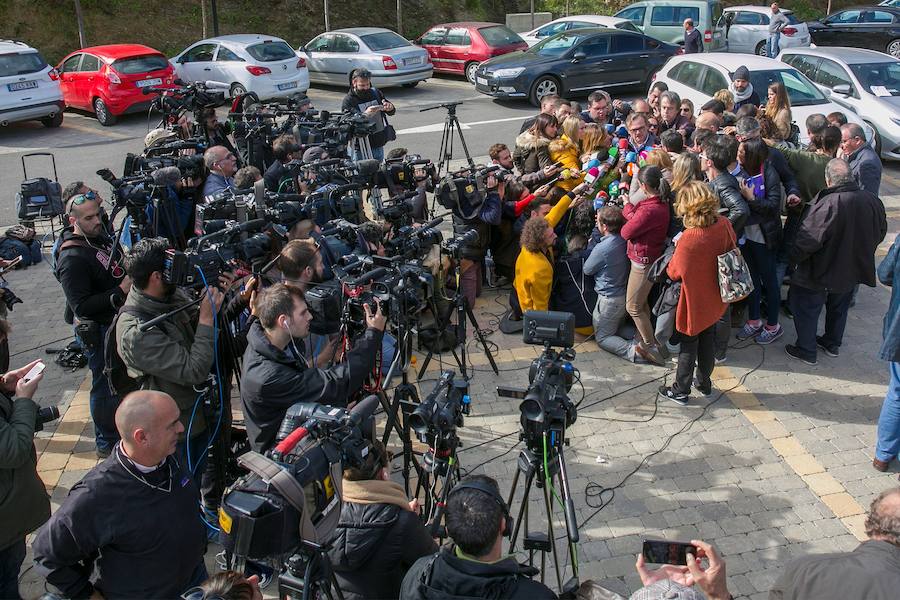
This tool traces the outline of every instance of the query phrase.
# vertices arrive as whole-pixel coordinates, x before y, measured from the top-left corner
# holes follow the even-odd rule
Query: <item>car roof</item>
[[[584,21],[598,24],[609,25],[614,25],[628,20],[620,17],[607,16],[603,15],[571,15],[559,18],[550,22],[579,21]]]
[[[608,28],[606,27],[580,27],[582,28],[571,29],[556,35],[560,35],[576,33],[583,34],[597,34],[602,33],[610,35],[624,33],[635,35],[644,35],[643,32]]]
[[[37,52],[37,50],[24,42],[15,40],[3,39],[0,42],[0,52]]]
[[[819,47],[815,48],[803,47],[785,49],[785,52],[795,53],[799,53],[807,55],[834,58],[849,64],[853,64],[879,62],[897,62],[897,59],[887,54],[872,50],[858,48],[842,47]]]
[[[715,52],[716,53],[691,54],[676,56],[669,60],[676,62],[682,62],[686,60],[693,60],[702,64],[713,64],[725,69],[729,72],[734,72],[739,66],[746,66],[751,72],[755,70],[765,70],[793,68],[783,62],[770,58],[750,54]]]
[[[709,5],[720,2],[720,0],[645,0],[643,1],[635,2],[622,7],[620,11],[633,6],[646,6],[650,5],[663,6],[689,6],[705,4],[705,5]]]
[[[218,43],[222,42],[231,43],[238,45],[250,45],[254,43],[261,42],[268,40],[275,41],[285,41],[282,39],[272,35],[256,34],[231,34],[204,39],[192,45],[199,43]]]
[[[359,36],[367,35],[377,33],[384,33],[386,32],[397,33],[390,29],[374,27],[356,27],[354,28],[347,28],[332,30],[331,33],[347,33]]]
[[[890,12],[896,15],[900,15],[900,8],[894,6],[872,5],[859,5],[855,6],[848,6],[841,9],[834,10],[831,14],[835,14],[840,12],[844,12],[848,10],[878,10]]]
[[[767,14],[771,14],[771,10],[770,6],[744,5],[737,6],[724,7],[724,12],[742,11]],[[792,14],[794,11],[788,8],[780,8],[781,12]]]
[[[493,26],[506,26],[503,24],[494,22],[472,21],[465,21],[461,22],[455,22],[439,23],[428,28],[432,29],[436,27],[445,27],[468,28],[474,29]]]
[[[82,48],[69,54],[84,52],[92,54],[109,61],[113,61],[118,59],[149,54],[161,54],[163,53],[146,45],[136,44],[111,44]]]

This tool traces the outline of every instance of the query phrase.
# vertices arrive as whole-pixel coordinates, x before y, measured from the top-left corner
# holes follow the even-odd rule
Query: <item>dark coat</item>
[[[594,276],[583,273],[584,264],[590,253],[586,249],[572,254],[566,254],[559,257],[553,270],[554,280],[550,299],[549,310],[567,312],[575,314],[575,328],[592,327],[593,323],[593,311],[597,301]]]
[[[847,292],[860,283],[875,287],[875,272],[874,255],[877,247],[887,234],[887,224],[884,206],[880,199],[872,193],[860,190],[855,181],[822,190],[810,206],[801,223],[790,257],[791,262],[797,265],[791,283],[812,290],[826,290],[837,293]]]
[[[57,263],[56,274],[62,286],[68,305],[79,318],[92,320],[108,326],[126,297],[119,285],[125,274],[124,269],[116,264],[108,268],[111,243],[107,237],[87,239],[83,236],[77,235],[70,229],[63,231]]]
[[[247,348],[244,354],[241,381],[241,400],[250,444],[255,451],[262,453],[273,447],[276,434],[288,408],[299,402],[314,402],[336,406],[346,406],[351,395],[360,389],[365,379],[374,367],[377,352],[380,348],[383,332],[372,328],[367,329],[347,356],[346,361],[327,369],[309,368],[304,360],[274,346],[267,339],[260,323],[255,321],[247,335]]]
[[[400,600],[428,600],[499,599],[530,600],[553,599],[557,597],[551,590],[539,582],[528,578],[537,570],[519,565],[513,556],[495,563],[484,563],[456,556],[453,547],[446,547],[436,554],[420,558],[404,577],[400,595]]]
[[[868,540],[859,545],[854,551],[847,553],[819,554],[802,557],[788,564],[770,592],[768,600],[847,600],[851,599],[880,600],[896,600],[900,587],[900,548],[884,541]]]
[[[276,159],[268,167],[263,176],[266,191],[273,192],[278,192],[281,184],[284,179],[290,176],[290,170],[280,161]]]
[[[879,195],[883,166],[880,159],[874,149],[866,143],[848,157],[848,159],[854,178],[861,189]]]
[[[516,145],[513,154],[514,163],[519,172],[524,175],[536,172],[553,163],[550,157],[549,150],[550,139],[543,136],[539,137],[526,130],[518,136],[515,141]]]
[[[879,281],[883,284],[892,288],[892,292],[889,307],[884,317],[883,324],[883,342],[879,356],[884,360],[895,362],[900,362],[900,317],[900,277],[900,234],[897,235],[887,255],[878,266],[877,273]]]
[[[762,197],[748,203],[750,213],[746,225],[759,225],[764,237],[766,246],[770,251],[778,248],[782,238],[781,205],[781,184],[776,170],[770,162],[765,162],[763,169],[764,193]]]
[[[343,98],[341,108],[342,112],[349,112],[361,114],[370,106],[379,105],[386,99],[381,91],[374,87],[364,91],[359,91],[351,89],[347,95]],[[387,134],[386,129],[382,128],[369,136],[369,142],[372,149],[383,147],[389,141]],[[397,110],[395,109],[390,112],[383,112],[379,113],[383,120],[384,125],[387,126],[387,120],[384,115],[393,116]]]
[[[360,504],[345,501],[341,508],[341,516],[329,554],[330,559],[345,599],[350,600],[397,598],[404,575],[419,558],[433,553],[439,549],[416,514],[392,504]]]
[[[710,182],[712,188],[719,198],[721,205],[724,209],[723,214],[731,223],[737,237],[740,238],[750,213],[748,204],[741,194],[739,184],[734,176],[727,172],[723,172]]]

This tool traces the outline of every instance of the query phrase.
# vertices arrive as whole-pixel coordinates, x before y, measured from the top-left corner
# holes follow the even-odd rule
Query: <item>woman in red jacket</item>
[[[658,167],[650,166],[640,170],[638,178],[644,198],[634,205],[627,201],[622,212],[626,222],[619,235],[627,241],[627,255],[631,262],[631,266],[626,293],[626,310],[634,321],[638,331],[639,342],[635,347],[635,351],[645,360],[658,364],[663,364],[664,359],[660,351],[650,316],[650,309],[647,300],[653,284],[648,278],[649,266],[662,254],[669,223],[669,208],[661,199],[660,187],[668,184],[663,182],[662,172]]]
[[[682,335],[675,380],[673,385],[659,387],[660,395],[681,405],[686,405],[692,384],[697,391],[706,397],[712,393],[711,378],[715,358],[715,324],[724,313],[726,306],[722,301],[719,289],[717,257],[736,247],[736,236],[728,219],[718,215],[719,200],[706,183],[695,181],[687,184],[678,192],[675,213],[683,219],[685,230],[676,240],[675,251],[666,271],[672,280],[683,282],[676,312],[676,328]],[[692,377],[696,366],[696,377]]]

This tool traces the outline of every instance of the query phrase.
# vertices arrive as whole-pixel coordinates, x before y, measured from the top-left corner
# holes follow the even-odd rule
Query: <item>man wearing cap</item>
[[[732,75],[732,82],[729,87],[729,91],[733,94],[735,100],[733,112],[737,112],[740,107],[746,104],[751,104],[759,107],[760,101],[759,94],[755,91],[751,82],[749,69],[745,66],[739,66]]]
[[[690,17],[684,20],[684,54],[698,53],[702,53],[704,50],[703,40],[700,32],[694,26],[693,20]]]
[[[395,114],[395,107],[391,102],[387,101],[382,92],[371,85],[371,73],[366,69],[359,68],[351,71],[351,89],[342,101],[342,111],[365,115],[373,124],[375,131],[367,138],[371,151],[371,156],[364,156],[354,150],[352,155],[354,159],[374,158],[380,160],[384,160],[384,146],[389,140],[389,127],[385,115],[391,116]]]

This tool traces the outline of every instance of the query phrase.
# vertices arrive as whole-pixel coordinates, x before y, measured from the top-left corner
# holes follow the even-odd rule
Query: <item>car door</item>
[[[894,22],[894,14],[883,10],[871,9],[863,12],[858,26],[858,30],[862,44],[853,43],[852,45],[858,47],[862,47],[882,52],[886,52],[890,43],[894,38],[892,31],[892,25]]]
[[[583,41],[569,53],[567,61],[558,67],[560,73],[564,78],[566,91],[575,92],[592,89],[609,87],[610,82],[614,82],[617,78],[614,74],[615,62],[610,52],[610,34],[598,34]],[[580,58],[575,58],[576,53]]]
[[[416,43],[422,47],[429,53],[434,69],[440,71],[450,70],[449,63],[446,62],[443,48],[448,29],[443,26],[437,26],[427,31]]]
[[[215,43],[201,43],[190,48],[178,59],[178,70],[180,78],[189,82],[204,81],[211,77],[214,66],[214,58],[217,46]]]
[[[102,65],[102,61],[95,55],[85,52],[78,68],[78,75],[75,87],[75,96],[80,106],[87,107],[91,106],[93,98],[96,95],[95,90],[98,86],[105,88],[104,82],[100,81],[100,69]]]
[[[349,85],[349,75],[352,70],[357,67],[360,60],[360,43],[350,35],[339,33],[334,33],[330,49],[330,55],[325,59],[328,77],[330,82],[336,85]]]
[[[751,53],[755,52],[756,43],[762,24],[761,18],[764,16],[758,13],[747,11],[733,11],[733,18],[727,34],[728,44],[728,48],[729,52]]]
[[[247,62],[232,50],[223,45],[219,45],[215,55],[213,64],[208,79],[227,84],[242,81],[244,73],[240,72],[244,69],[244,63]]]
[[[817,68],[815,82],[823,89],[832,101],[855,112],[859,104],[859,92],[856,87],[851,76],[845,68],[840,64],[828,58],[823,58]],[[844,95],[832,92],[837,85],[849,85],[851,93],[848,95]]]
[[[813,41],[818,45],[831,46],[843,45],[857,33],[858,23],[861,17],[862,11],[854,9],[837,13],[826,19],[823,23],[825,27],[819,31]]]
[[[304,48],[304,52],[306,56],[308,69],[311,81],[322,83],[329,83],[329,77],[326,71],[327,60],[331,55],[330,50],[333,39],[333,34],[321,34],[308,43]]]
[[[681,98],[686,98],[690,99],[694,102],[696,110],[708,99],[701,94],[700,89],[701,81],[703,74],[704,66],[699,63],[692,60],[684,60],[672,68],[667,75],[669,89],[678,93]]]
[[[64,100],[68,106],[81,107],[78,101],[76,87],[77,87],[78,67],[83,55],[82,53],[77,53],[66,59],[58,68],[60,75],[60,85]]]
[[[641,34],[636,34],[625,32],[618,32],[612,35],[611,44],[611,51],[614,67],[613,71],[609,73],[614,78],[610,83],[621,87],[638,85],[645,81],[648,75],[649,55],[645,47],[645,37]]]
[[[468,29],[463,27],[454,27],[448,31],[443,49],[447,70],[457,73],[463,73],[467,62],[468,62],[471,48],[471,38]]]

